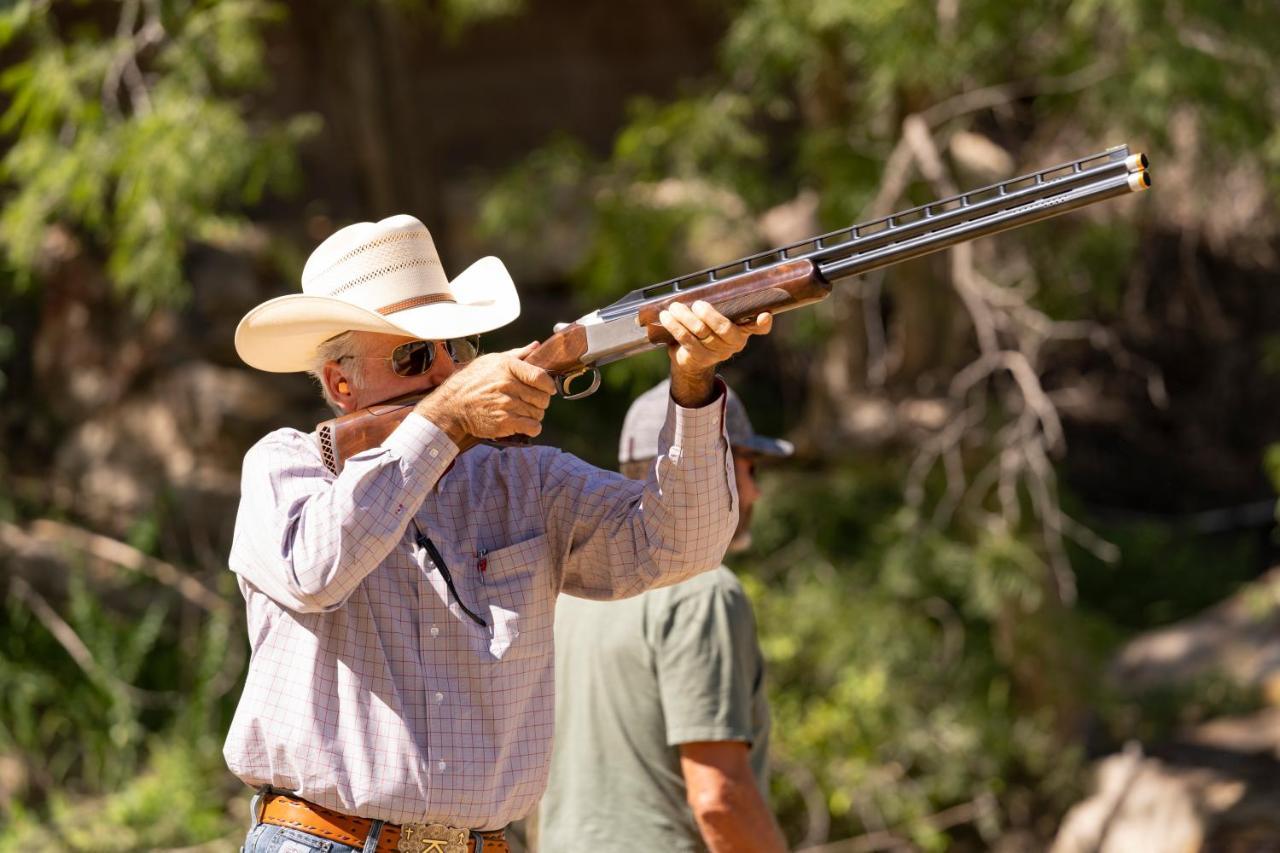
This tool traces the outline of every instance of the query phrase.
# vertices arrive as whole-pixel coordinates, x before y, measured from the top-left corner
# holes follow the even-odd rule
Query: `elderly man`
[[[751,605],[734,573],[723,567],[666,588],[651,590],[627,601],[601,602],[562,597],[556,608],[557,732],[550,783],[540,809],[539,846],[549,853],[692,851],[775,853],[786,846],[767,803],[765,765],[770,721],[763,686],[763,665]],[[744,550],[749,544],[752,506],[760,495],[753,476],[757,456],[790,456],[791,444],[755,434],[743,406],[731,392],[727,392],[727,431],[734,459],[739,506],[738,526],[730,550]],[[619,456],[624,475],[647,478],[662,455],[655,433],[664,418],[669,387],[666,381],[638,398],[624,419]]]
[[[479,441],[538,432],[555,384],[545,372],[521,360],[537,346],[477,357],[471,336],[507,324],[520,313],[514,285],[499,261],[486,257],[449,282],[425,226],[409,215],[342,228],[314,251],[303,272],[303,293],[272,299],[247,314],[236,333],[237,351],[250,366],[271,371],[311,371],[334,408],[345,413],[418,391],[427,395],[381,445],[353,455],[335,477],[323,463],[316,435],[285,428],[267,435],[246,454],[231,563],[245,599],[253,653],[248,678],[223,751],[232,772],[259,790],[245,851],[503,851],[503,826],[531,810],[545,786],[553,724],[552,616],[557,593],[615,599],[714,568],[732,534],[737,507],[716,366],[772,325],[768,314],[737,327],[705,303],[672,307],[660,320],[678,343],[670,346],[671,388],[652,475],[642,483],[597,469],[551,447],[458,449]]]

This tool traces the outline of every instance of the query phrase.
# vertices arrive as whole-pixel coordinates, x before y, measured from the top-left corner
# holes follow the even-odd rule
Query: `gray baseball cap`
[[[659,434],[665,422],[670,398],[670,381],[665,380],[635,399],[625,416],[619,446],[619,461],[623,463],[650,459],[657,456]],[[793,454],[794,446],[788,441],[762,436],[755,433],[743,405],[735,393],[728,386],[725,414],[730,447],[776,457],[786,457]]]

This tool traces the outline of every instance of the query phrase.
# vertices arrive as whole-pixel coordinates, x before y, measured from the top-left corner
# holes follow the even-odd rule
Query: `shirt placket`
[[[431,577],[440,573],[430,555],[420,549],[419,598],[426,605],[421,609],[428,622],[420,633],[421,655],[426,664],[423,701],[426,721],[426,775],[429,781],[428,813],[435,813],[441,804],[435,794],[438,785],[446,785],[452,758],[446,745],[451,727],[447,718],[450,688],[447,675],[452,669],[457,652],[454,647],[458,641],[458,626],[456,618],[448,605],[447,590],[436,590]]]

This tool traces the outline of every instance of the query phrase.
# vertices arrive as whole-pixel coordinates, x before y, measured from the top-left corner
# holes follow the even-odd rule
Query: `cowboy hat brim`
[[[441,340],[479,334],[504,326],[520,315],[520,302],[513,282],[503,263],[494,256],[479,259],[449,283],[456,302],[439,302],[384,315],[333,297],[298,294],[282,296],[257,306],[242,319],[235,333],[236,352],[249,366],[269,372],[298,372],[313,369],[318,347],[325,341],[350,330],[405,336],[427,340]]]

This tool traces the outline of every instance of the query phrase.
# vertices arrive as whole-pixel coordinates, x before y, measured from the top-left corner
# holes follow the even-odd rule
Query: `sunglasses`
[[[393,372],[397,375],[404,377],[416,376],[426,373],[434,363],[437,350],[435,341],[417,340],[398,345],[386,359],[390,361]],[[480,337],[476,335],[462,338],[449,339],[442,342],[447,353],[455,364],[464,365],[478,357]]]

